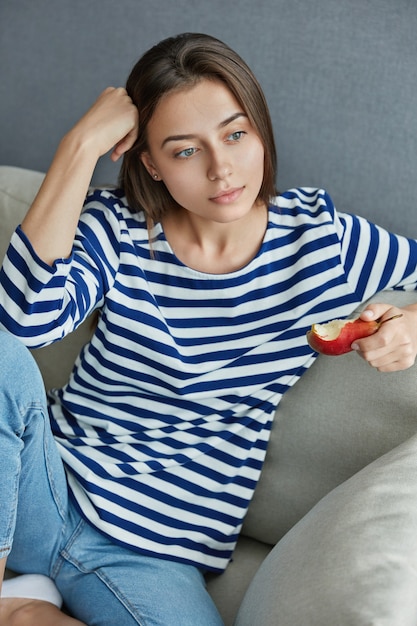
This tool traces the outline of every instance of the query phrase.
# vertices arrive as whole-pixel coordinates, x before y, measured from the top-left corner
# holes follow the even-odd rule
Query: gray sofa
[[[417,3],[404,0],[243,0],[229,5],[220,0],[161,0],[157,3],[140,0],[61,0],[19,0],[0,4],[0,57],[3,61],[0,85],[0,118],[3,122],[0,154],[0,258],[4,253],[9,236],[29,205],[60,138],[105,86],[122,84],[133,62],[146,48],[163,37],[186,30],[203,31],[219,37],[237,49],[255,70],[270,102],[279,156],[279,188],[304,185],[325,186],[341,210],[356,212],[396,232],[417,237],[415,186],[417,158]],[[277,411],[265,465],[232,562],[223,576],[209,577],[208,587],[228,626],[285,626],[416,626],[417,616],[417,365],[402,373],[379,374],[353,353],[338,358],[322,357],[284,397]],[[88,324],[58,344],[34,352],[48,387],[63,384],[82,343],[89,338]],[[118,169],[105,157],[99,162],[94,183],[114,182]],[[390,292],[374,298],[400,305],[417,301],[415,293]]]
[[[208,577],[209,589],[223,616],[226,626],[232,625],[237,614],[237,626],[333,626],[381,624],[396,626],[414,626],[417,622],[417,410],[417,365],[402,373],[381,374],[373,370],[354,353],[339,357],[319,357],[313,366],[284,397],[277,410],[264,469],[249,510],[233,560],[224,575]],[[24,215],[42,179],[42,173],[11,167],[0,167],[0,256],[3,257],[9,236]],[[59,343],[34,351],[48,388],[64,384],[80,347],[88,338],[90,329],[88,321],[79,329]],[[387,292],[377,297],[398,305],[415,302],[417,293]]]

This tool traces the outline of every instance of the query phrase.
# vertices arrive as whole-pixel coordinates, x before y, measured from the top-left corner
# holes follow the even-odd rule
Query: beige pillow
[[[378,459],[327,495],[278,543],[257,572],[246,594],[237,617],[236,626],[415,626],[417,622],[417,435]]]

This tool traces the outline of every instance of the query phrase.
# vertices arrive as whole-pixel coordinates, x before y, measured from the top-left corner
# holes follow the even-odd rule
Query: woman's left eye
[[[229,135],[227,139],[230,141],[239,141],[242,137],[242,136],[246,134],[245,131],[235,131]]]

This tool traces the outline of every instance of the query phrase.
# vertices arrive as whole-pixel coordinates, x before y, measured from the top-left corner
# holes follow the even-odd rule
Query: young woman
[[[0,319],[2,324],[0,377],[3,393],[0,408],[2,448],[0,472],[0,549],[12,570],[52,577],[72,615],[86,624],[214,625],[222,622],[204,587],[204,572],[226,569],[263,464],[274,411],[284,393],[316,359],[304,336],[311,324],[350,314],[361,303],[383,288],[417,289],[417,241],[392,235],[358,217],[338,213],[324,190],[300,189],[277,195],[275,188],[276,158],[269,114],[260,86],[244,62],[224,44],[206,35],[187,34],[165,40],[146,53],[132,70],[126,88],[107,88],[88,112],[63,139],[41,189],[22,224],[14,234],[1,272]],[[366,319],[403,315],[353,346],[377,370],[392,371],[410,367],[417,354],[417,305],[401,309],[383,303],[369,305],[361,315]],[[25,348],[55,342],[78,326],[93,311],[98,312],[95,333],[80,355],[66,387],[50,392],[46,407],[41,381]],[[34,623],[61,625],[77,623],[48,602],[23,591],[22,598],[2,598],[0,610],[17,624]],[[114,161],[123,156],[119,189],[95,190],[86,196],[97,159],[110,150]],[[10,372],[21,371],[18,383]]]

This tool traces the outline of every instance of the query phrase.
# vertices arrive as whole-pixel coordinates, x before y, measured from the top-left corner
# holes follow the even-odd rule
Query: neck
[[[175,211],[164,217],[162,223],[166,237],[174,253],[181,262],[195,270],[207,273],[219,274],[232,272],[243,267],[252,260],[257,253],[262,243],[267,225],[268,213],[265,205],[254,206],[250,213],[242,219],[229,223],[221,223],[205,220],[184,210]]]

